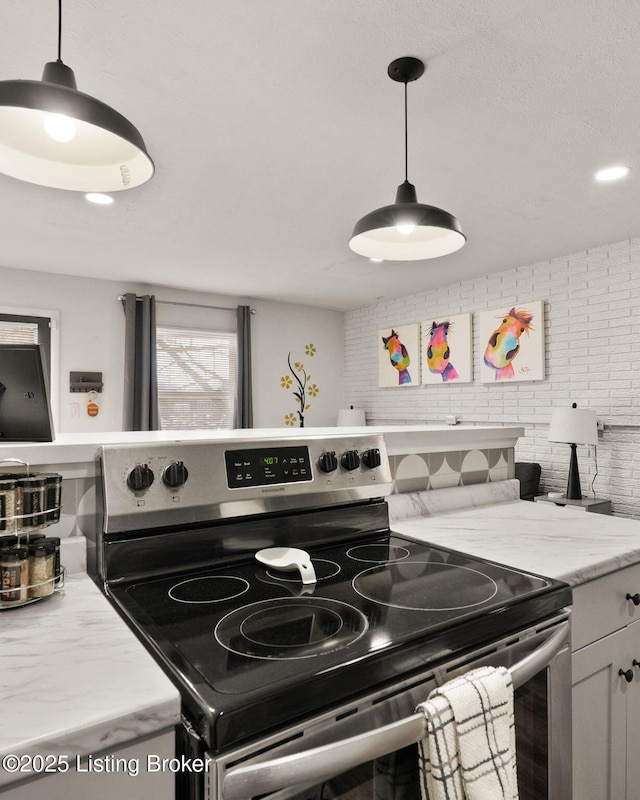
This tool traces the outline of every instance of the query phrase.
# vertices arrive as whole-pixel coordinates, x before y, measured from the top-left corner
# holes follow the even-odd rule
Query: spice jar
[[[42,478],[45,482],[44,491],[44,497],[45,519],[47,525],[59,522],[60,518],[61,496],[62,476],[56,473],[40,473],[38,477]]]
[[[17,498],[16,488],[17,484],[16,479],[4,478],[0,479],[0,531],[10,533],[16,530]]]
[[[55,545],[52,543],[47,543],[47,540],[42,540],[34,544],[31,544],[28,549],[29,557],[29,598],[39,598],[47,596],[53,593],[54,589],[54,573]]]
[[[60,584],[61,568],[60,546],[61,542],[59,537],[48,537],[42,540],[37,543],[44,543],[54,547],[54,569],[55,585]]]
[[[17,483],[21,508],[21,515],[18,521],[18,528],[24,530],[32,530],[42,527],[45,523],[45,483],[44,479],[36,475],[32,475],[19,479]]]
[[[29,573],[28,568],[28,548],[24,546],[3,547],[0,551],[0,606],[9,606],[25,602],[28,598]]]

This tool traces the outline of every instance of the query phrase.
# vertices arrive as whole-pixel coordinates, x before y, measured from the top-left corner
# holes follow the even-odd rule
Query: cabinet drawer
[[[640,563],[614,572],[573,588],[572,633],[572,650],[574,651],[619,629],[640,618],[640,605],[636,606],[626,595],[640,593]]]

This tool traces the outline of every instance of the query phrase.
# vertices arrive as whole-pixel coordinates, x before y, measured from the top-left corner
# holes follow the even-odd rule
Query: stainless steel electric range
[[[553,636],[557,646],[540,667],[544,686],[525,693],[522,734],[531,739],[531,718],[539,720],[548,758],[544,769],[532,762],[530,772],[537,797],[555,797],[556,787],[566,790],[566,779],[553,768],[552,742],[559,742],[558,718],[568,710],[561,697],[567,681],[569,588],[561,583],[391,533],[385,498],[393,486],[383,437],[348,433],[331,437],[265,439],[233,437],[219,441],[158,443],[136,446],[104,446],[101,454],[103,515],[92,571],[104,591],[180,690],[184,719],[177,738],[180,753],[206,758],[207,773],[179,775],[177,797],[221,799],[261,797],[310,799],[390,797],[395,778],[385,756],[401,750],[402,741],[358,752],[345,768],[337,754],[347,742],[405,718],[437,682],[478,663],[517,664]],[[302,754],[313,767],[296,769],[291,760]],[[558,698],[554,719],[549,713],[550,698]]]

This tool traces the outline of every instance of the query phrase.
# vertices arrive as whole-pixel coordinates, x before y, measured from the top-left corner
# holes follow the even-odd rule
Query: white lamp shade
[[[551,421],[548,434],[548,441],[589,445],[597,445],[598,441],[597,430],[597,420],[595,412],[588,409],[582,409],[570,407],[552,409]]]
[[[366,423],[365,418],[365,411],[362,409],[355,409],[351,407],[346,409],[340,409],[338,413],[337,425],[338,427],[365,426]]]

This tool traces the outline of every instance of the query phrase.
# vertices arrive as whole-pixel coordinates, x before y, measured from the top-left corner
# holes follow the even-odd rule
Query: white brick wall
[[[596,450],[598,473],[594,486],[596,495],[612,499],[615,514],[640,518],[640,238],[637,238],[405,297],[346,313],[344,325],[345,402],[366,410],[368,424],[431,422],[443,422],[445,414],[456,414],[463,422],[523,424],[526,432],[516,448],[516,461],[538,461],[542,468],[542,487],[544,491],[565,489],[570,447],[546,442],[551,407],[577,402],[578,406],[592,408],[606,427]],[[473,312],[474,383],[377,388],[378,330],[391,325],[404,325],[466,312]],[[478,340],[478,312],[543,299],[545,310],[546,377],[543,381],[485,384],[479,383],[479,367],[485,343]],[[589,496],[595,471],[594,449],[580,446],[578,452],[583,494]]]

